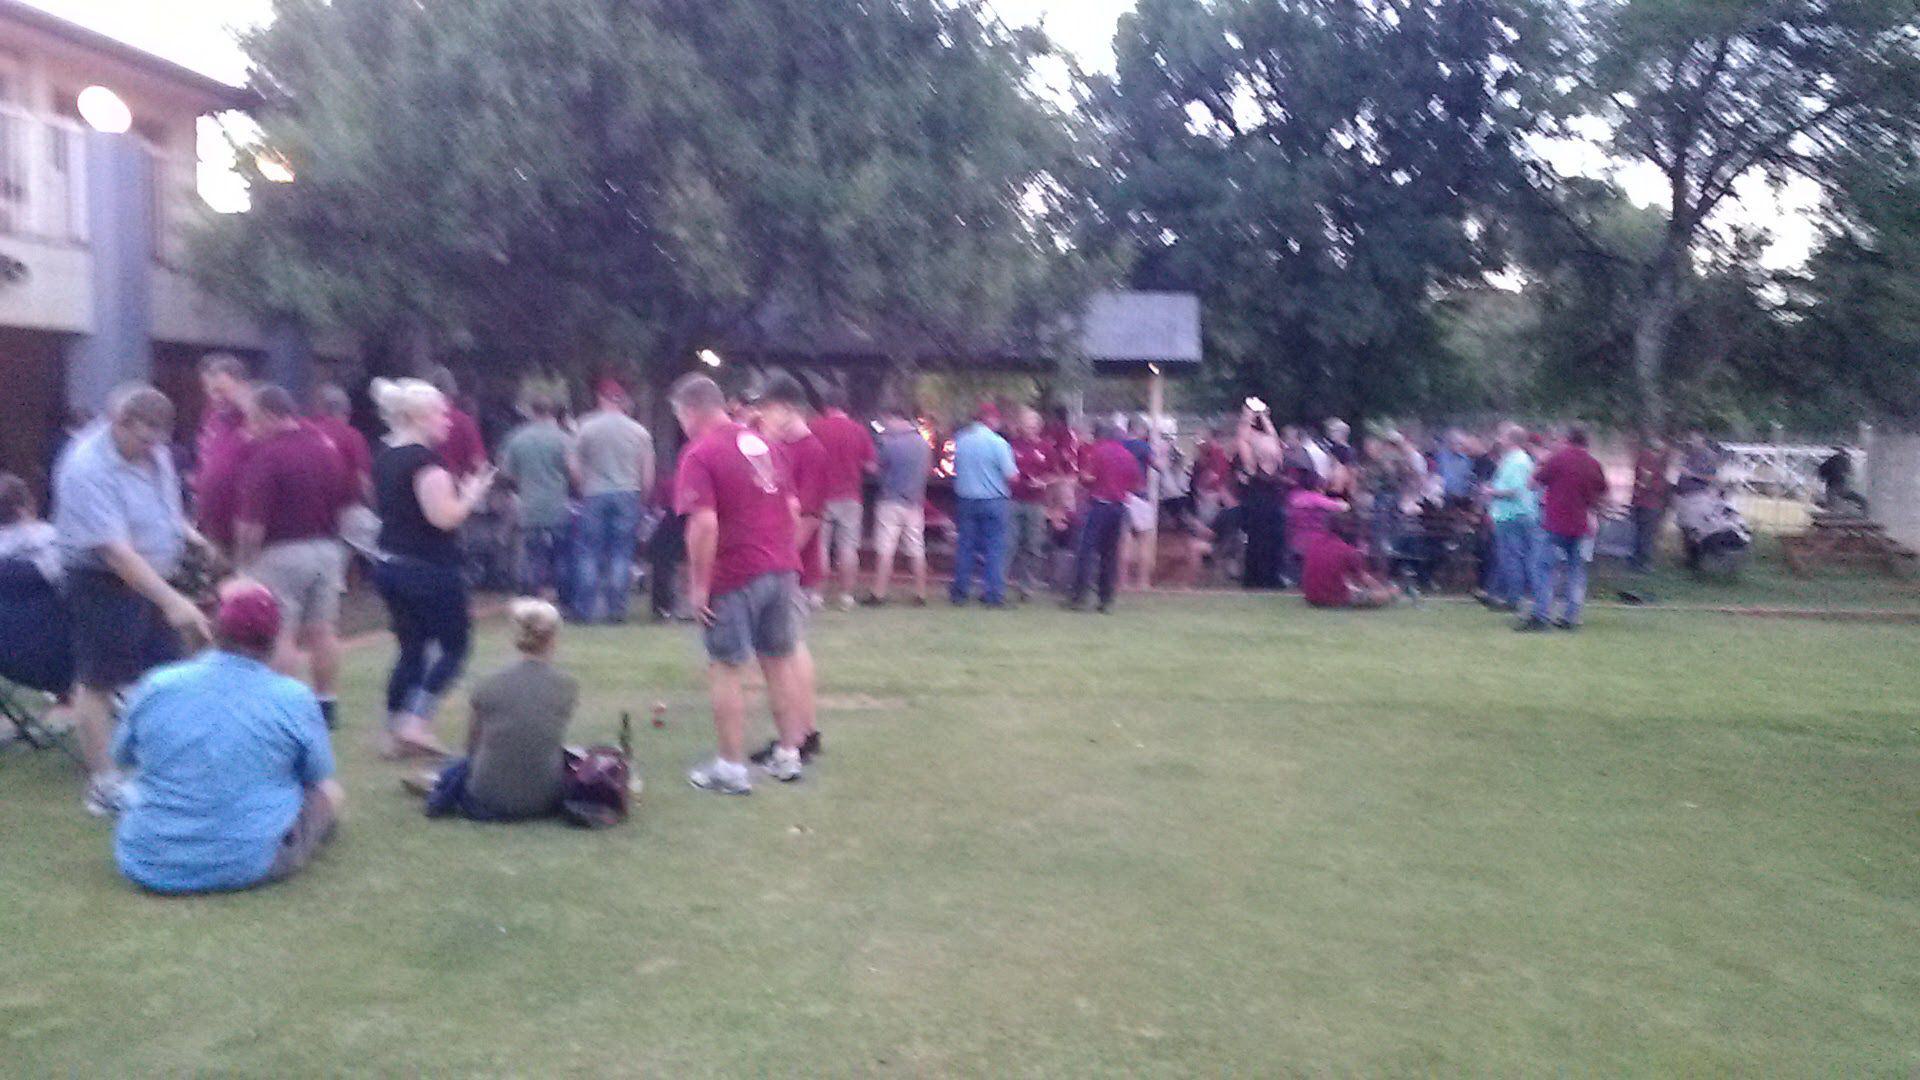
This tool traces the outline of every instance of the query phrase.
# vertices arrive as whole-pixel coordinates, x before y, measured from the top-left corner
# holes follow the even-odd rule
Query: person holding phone
[[[471,615],[458,530],[487,496],[496,474],[488,465],[457,481],[437,453],[452,427],[448,401],[436,387],[419,379],[375,380],[370,389],[390,432],[374,463],[375,504],[382,522],[374,578],[389,611],[399,650],[387,685],[388,718],[382,752],[392,758],[414,755],[447,756],[447,751],[432,733],[439,702],[464,669],[471,645]]]
[[[1283,447],[1274,429],[1269,409],[1259,398],[1248,398],[1242,413],[1235,470],[1242,492],[1242,520],[1247,539],[1243,584],[1247,589],[1276,590],[1284,587],[1285,522],[1283,460]]]

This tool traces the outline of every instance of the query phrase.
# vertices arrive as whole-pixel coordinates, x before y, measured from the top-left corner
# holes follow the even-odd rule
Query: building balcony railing
[[[88,242],[85,171],[86,140],[81,126],[69,121],[36,117],[14,108],[0,107],[0,233],[58,242],[83,244]]]

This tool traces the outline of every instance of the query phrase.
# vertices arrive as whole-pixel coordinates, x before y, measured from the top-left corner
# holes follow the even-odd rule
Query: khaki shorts
[[[279,543],[268,545],[243,572],[267,587],[281,606],[282,626],[289,628],[336,624],[345,580],[345,549],[338,540],[323,538]]]
[[[827,501],[824,507],[822,524],[824,548],[831,554],[834,565],[838,566],[857,558],[861,539],[863,516],[863,504],[858,498]]]
[[[905,554],[910,558],[923,558],[925,554],[925,516],[923,506],[884,499],[876,505],[876,549],[884,551],[896,550]]]

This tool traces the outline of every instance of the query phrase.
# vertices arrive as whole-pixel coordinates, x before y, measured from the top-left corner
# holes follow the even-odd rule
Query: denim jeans
[[[536,596],[549,587],[561,594],[565,594],[564,580],[570,561],[567,541],[569,529],[566,525],[546,526],[523,526],[520,535],[520,560],[518,588],[523,595]]]
[[[1073,583],[1070,599],[1075,604],[1082,602],[1088,590],[1094,583],[1096,561],[1099,602],[1103,608],[1111,605],[1114,599],[1119,568],[1119,552],[1121,535],[1126,525],[1126,509],[1121,503],[1094,501],[1089,506],[1086,518],[1077,541]]]
[[[389,610],[391,626],[399,648],[388,682],[386,699],[389,716],[403,712],[430,718],[438,703],[462,671],[470,650],[471,624],[466,583],[459,568],[399,556],[375,563],[374,580]]]
[[[624,619],[628,610],[642,501],[638,492],[608,492],[585,498],[578,533],[576,617],[589,620],[599,617],[603,606],[606,618]]]
[[[950,598],[957,603],[964,602],[970,595],[972,580],[977,568],[982,580],[981,598],[986,604],[1004,603],[1006,555],[1010,528],[1011,501],[1007,499],[957,499],[955,517],[957,531],[956,560]]]
[[[1535,620],[1550,620],[1553,616],[1553,602],[1556,595],[1563,601],[1562,619],[1577,624],[1580,620],[1587,587],[1587,566],[1584,557],[1585,537],[1565,537],[1543,530],[1540,535],[1537,577],[1535,583],[1535,598],[1532,616]]]
[[[1633,552],[1629,561],[1634,570],[1651,570],[1659,534],[1664,523],[1666,512],[1665,507],[1643,507],[1637,506],[1632,509],[1634,532]]]
[[[1493,600],[1504,605],[1518,605],[1533,594],[1537,568],[1539,525],[1533,520],[1500,521],[1494,524],[1494,567],[1488,591]]]
[[[1024,596],[1047,587],[1047,557],[1052,534],[1044,503],[1016,501],[1012,508],[1012,532],[1009,544],[1010,581]]]

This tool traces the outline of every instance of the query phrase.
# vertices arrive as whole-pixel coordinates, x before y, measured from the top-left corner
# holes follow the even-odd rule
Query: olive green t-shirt
[[[562,743],[578,699],[577,681],[544,660],[523,659],[478,684],[472,693],[473,722],[479,730],[471,761],[467,796],[500,817],[542,816],[557,809],[562,793]]]

